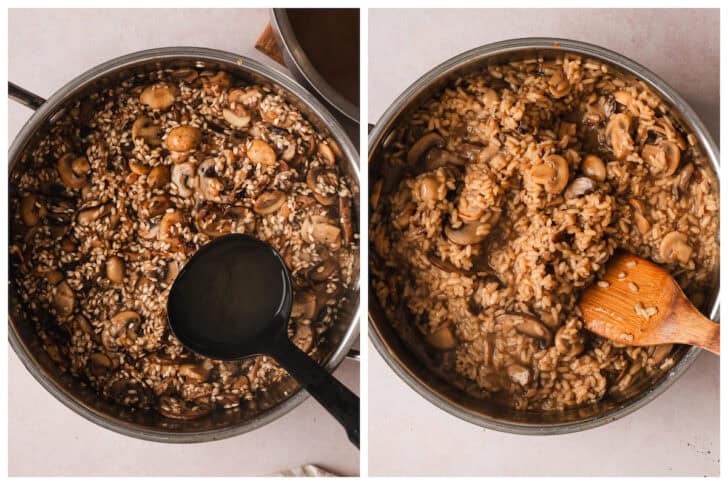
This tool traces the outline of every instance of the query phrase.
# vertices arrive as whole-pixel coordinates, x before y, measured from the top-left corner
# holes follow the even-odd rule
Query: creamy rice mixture
[[[398,125],[372,172],[371,205],[371,284],[392,325],[412,346],[422,346],[435,356],[436,370],[450,377],[453,383],[485,398],[501,400],[516,409],[555,410],[587,404],[616,394],[673,366],[673,346],[623,347],[585,331],[577,305],[581,290],[600,278],[612,253],[622,248],[666,267],[698,307],[704,304],[717,284],[719,265],[719,185],[707,159],[699,152],[695,136],[683,130],[661,99],[640,81],[620,75],[598,61],[572,56],[554,59],[534,59],[492,66],[453,82]]]
[[[156,409],[169,419],[196,419],[218,408],[231,408],[255,399],[256,392],[281,379],[286,373],[267,356],[232,362],[215,361],[190,353],[170,334],[166,322],[166,295],[180,269],[198,248],[218,236],[233,232],[253,235],[272,244],[286,260],[294,285],[294,303],[289,335],[298,346],[318,359],[317,348],[338,316],[357,277],[358,240],[352,213],[352,183],[338,168],[343,156],[335,142],[324,137],[272,87],[243,83],[222,72],[182,69],[137,76],[73,105],[11,174],[11,279],[28,317],[32,319],[51,359],[108,398],[128,407]]]

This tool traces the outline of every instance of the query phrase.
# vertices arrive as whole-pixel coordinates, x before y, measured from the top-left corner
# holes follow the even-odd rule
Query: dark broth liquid
[[[269,248],[249,239],[227,239],[216,241],[214,251],[202,248],[183,269],[171,292],[168,307],[169,317],[173,324],[175,334],[182,343],[194,350],[207,355],[230,358],[239,353],[236,349],[252,349],[260,339],[270,337],[270,322],[280,317],[286,285],[286,279],[277,256]]]
[[[295,35],[304,52],[320,75],[338,92],[357,107],[359,103],[359,9],[286,9]]]

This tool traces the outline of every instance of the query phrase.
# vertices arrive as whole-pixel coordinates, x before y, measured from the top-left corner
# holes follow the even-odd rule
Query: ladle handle
[[[285,334],[276,340],[274,347],[268,352],[283,367],[335,418],[343,425],[351,442],[358,448],[359,444],[360,417],[360,407],[359,398],[323,368],[291,342]]]
[[[45,99],[11,82],[8,82],[8,97],[22,104],[31,109],[36,110],[45,103]]]

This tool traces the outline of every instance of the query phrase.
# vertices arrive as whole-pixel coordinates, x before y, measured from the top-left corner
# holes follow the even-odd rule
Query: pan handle
[[[15,84],[11,82],[8,82],[8,94],[10,98],[31,109],[36,110],[42,106],[46,101],[45,99]]]

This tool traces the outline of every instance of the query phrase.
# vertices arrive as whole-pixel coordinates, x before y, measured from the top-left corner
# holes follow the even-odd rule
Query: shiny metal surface
[[[288,16],[285,9],[271,9],[271,25],[279,45],[283,53],[285,64],[298,80],[310,87],[324,100],[342,114],[354,122],[359,122],[359,108],[345,98],[328,83],[318,72],[311,63],[294,35]]]
[[[369,318],[370,338],[381,355],[398,376],[423,397],[446,412],[482,427],[510,433],[536,435],[562,434],[585,430],[609,423],[629,414],[655,399],[679,378],[695,360],[701,350],[693,347],[683,347],[676,355],[678,362],[667,373],[629,390],[619,401],[605,400],[591,405],[559,412],[516,411],[494,403],[473,398],[433,374],[401,339],[388,322],[371,288],[369,294]],[[476,48],[449,59],[419,78],[396,99],[376,124],[369,137],[369,181],[374,180],[379,152],[386,146],[390,132],[400,121],[436,92],[440,91],[450,80],[492,63],[570,52],[601,60],[625,74],[634,76],[644,81],[667,102],[686,129],[695,133],[699,144],[716,173],[719,174],[719,152],[707,130],[691,107],[671,88],[655,74],[624,56],[597,46],[572,40],[551,38],[527,38],[503,41]],[[708,317],[717,322],[719,317],[719,288],[715,289],[709,297]]]
[[[9,341],[21,361],[40,384],[66,406],[87,419],[103,427],[132,437],[161,442],[199,442],[222,439],[250,431],[276,419],[296,407],[308,397],[291,378],[263,392],[259,399],[244,408],[216,412],[200,420],[186,422],[167,419],[156,413],[130,410],[100,399],[93,390],[81,385],[69,375],[60,373],[41,347],[33,325],[25,318],[14,287],[9,287]],[[212,69],[223,69],[241,80],[269,85],[299,109],[316,128],[336,140],[345,156],[340,168],[353,180],[354,210],[359,211],[359,183],[357,153],[338,122],[316,98],[285,74],[252,60],[230,53],[215,50],[189,47],[176,47],[147,50],[123,56],[104,63],[82,74],[65,85],[42,104],[17,135],[9,150],[9,171],[20,169],[19,160],[47,130],[50,122],[61,114],[67,104],[103,87],[111,85],[134,74],[166,68],[194,67]],[[359,282],[348,297],[350,304],[327,334],[327,341],[322,347],[325,368],[330,371],[336,369],[358,337]],[[27,92],[18,94],[19,99],[43,100]]]

